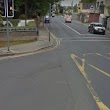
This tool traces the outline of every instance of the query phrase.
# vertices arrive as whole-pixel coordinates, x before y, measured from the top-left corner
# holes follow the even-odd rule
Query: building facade
[[[96,10],[98,10],[100,14],[104,14],[104,16],[109,16],[107,9],[107,6],[110,5],[110,0],[97,0],[96,3]]]
[[[85,13],[94,12],[95,7],[95,3],[79,3],[78,6],[78,13]]]

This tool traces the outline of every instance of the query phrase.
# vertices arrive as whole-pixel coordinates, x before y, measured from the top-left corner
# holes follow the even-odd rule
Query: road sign
[[[0,13],[2,16],[3,17],[14,17],[14,0],[0,0]]]
[[[5,0],[0,0],[0,14],[3,16],[1,17],[6,17],[6,5]]]
[[[6,0],[7,2],[7,17],[14,17],[14,0]]]

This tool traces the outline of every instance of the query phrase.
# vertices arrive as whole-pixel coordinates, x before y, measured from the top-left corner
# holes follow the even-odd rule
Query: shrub
[[[9,21],[14,25],[12,26],[17,26],[20,20],[18,19],[9,19]]]
[[[25,19],[23,20],[27,19],[26,15],[24,14],[22,14],[18,17],[21,19]]]
[[[3,25],[3,19],[1,13],[0,15],[0,27],[4,26]]]

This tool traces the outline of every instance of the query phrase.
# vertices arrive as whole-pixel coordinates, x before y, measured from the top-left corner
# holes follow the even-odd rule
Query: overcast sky
[[[61,2],[61,5],[64,6],[71,6],[72,0],[65,0]],[[78,4],[80,0],[73,0],[73,5]]]

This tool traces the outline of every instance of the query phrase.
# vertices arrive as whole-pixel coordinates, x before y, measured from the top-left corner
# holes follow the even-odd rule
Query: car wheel
[[[104,35],[105,35],[105,32],[101,33]]]
[[[91,29],[89,29],[89,32],[92,33]]]
[[[92,34],[96,33],[94,32],[96,31],[92,30]]]
[[[90,29],[88,29],[88,32],[90,32]]]

